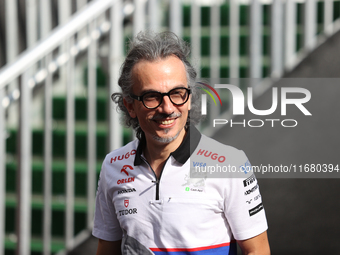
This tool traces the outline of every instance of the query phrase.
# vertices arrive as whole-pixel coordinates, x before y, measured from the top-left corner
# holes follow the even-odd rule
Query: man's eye
[[[178,89],[180,90],[175,90],[171,92],[171,95],[174,96],[183,96],[184,95],[186,91],[184,90]]]
[[[147,93],[149,94],[145,94],[144,99],[145,100],[150,100],[148,101],[153,100],[158,100],[159,96],[159,94],[157,93]]]

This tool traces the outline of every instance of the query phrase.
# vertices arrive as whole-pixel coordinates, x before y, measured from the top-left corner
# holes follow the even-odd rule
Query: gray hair
[[[190,123],[197,124],[201,119],[199,94],[199,90],[196,84],[196,79],[197,73],[194,67],[189,63],[188,58],[190,51],[189,45],[176,35],[171,32],[154,33],[149,31],[145,32],[140,32],[129,44],[129,50],[126,58],[121,68],[118,83],[122,90],[122,93],[114,93],[110,96],[114,102],[118,104],[118,108],[123,114],[123,121],[126,126],[135,129],[137,138],[141,139],[143,132],[141,129],[137,118],[132,118],[123,103],[123,98],[129,102],[133,100],[130,96],[133,84],[132,79],[132,70],[134,66],[142,60],[153,61],[166,58],[173,55],[179,58],[183,63],[185,67],[187,75],[188,85],[191,89],[192,94],[191,107],[186,124],[187,128]]]

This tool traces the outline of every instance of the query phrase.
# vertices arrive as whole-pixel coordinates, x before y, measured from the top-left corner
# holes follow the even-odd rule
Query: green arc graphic
[[[207,90],[203,88],[198,87],[203,90],[208,94],[210,95],[210,96],[213,100],[215,104],[216,105],[217,105],[216,101],[210,91]]]

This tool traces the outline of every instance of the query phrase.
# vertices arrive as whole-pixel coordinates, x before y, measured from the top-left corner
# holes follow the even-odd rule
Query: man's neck
[[[144,155],[148,162],[149,163],[156,174],[158,179],[160,176],[160,174],[163,167],[166,161],[172,152],[174,152],[181,144],[186,134],[186,132],[183,128],[183,132],[180,133],[176,139],[169,143],[163,143],[159,142],[154,139],[146,139],[146,146],[144,149]]]

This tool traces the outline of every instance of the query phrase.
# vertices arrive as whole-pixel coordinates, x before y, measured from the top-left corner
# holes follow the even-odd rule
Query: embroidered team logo
[[[124,201],[124,206],[127,208],[129,205],[129,200],[127,199],[125,200]]]
[[[125,173],[128,177],[129,175],[129,174],[127,170],[133,170],[133,167],[129,165],[124,165],[121,170],[121,173]]]
[[[205,183],[206,177],[202,178],[191,178],[189,177],[191,176],[186,174],[184,179],[185,181],[185,183],[181,185],[183,186],[187,186],[200,187],[205,187]]]

